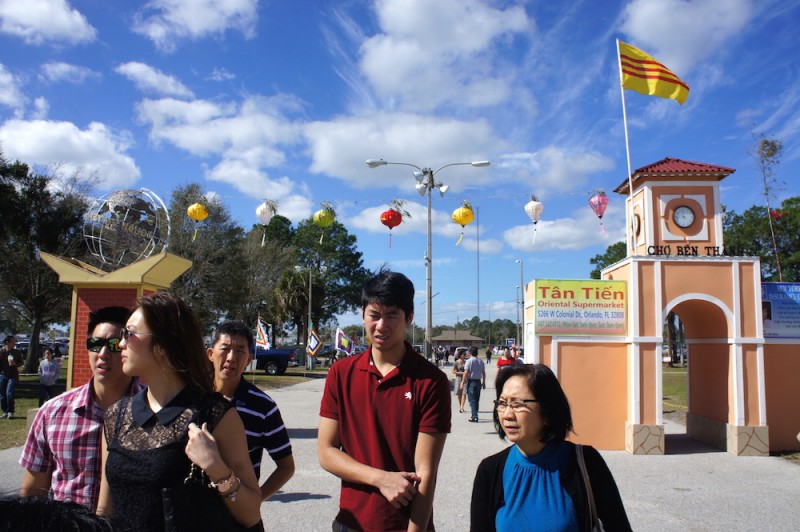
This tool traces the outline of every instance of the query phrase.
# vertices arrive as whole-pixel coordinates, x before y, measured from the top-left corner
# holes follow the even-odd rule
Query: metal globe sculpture
[[[143,188],[139,190],[117,190],[94,201],[84,217],[83,235],[90,252],[95,257],[99,259],[103,266],[108,266],[113,269],[126,266],[167,249],[170,236],[170,222],[168,212],[162,200],[153,191]]]

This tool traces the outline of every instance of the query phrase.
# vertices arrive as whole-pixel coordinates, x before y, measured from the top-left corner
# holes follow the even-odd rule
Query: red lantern
[[[401,224],[403,219],[401,213],[395,210],[390,208],[390,209],[381,213],[380,218],[382,224],[388,227],[390,231],[389,240],[389,246],[391,249],[391,236],[392,238],[391,230],[395,227]]]

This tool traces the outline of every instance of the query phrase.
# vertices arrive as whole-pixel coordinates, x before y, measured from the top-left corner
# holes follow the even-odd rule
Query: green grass
[[[662,395],[663,407],[665,412],[686,412],[688,408],[687,399],[687,368],[673,368],[668,366],[663,368]]]

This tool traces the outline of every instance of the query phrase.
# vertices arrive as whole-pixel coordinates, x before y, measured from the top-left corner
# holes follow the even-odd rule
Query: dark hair
[[[121,328],[125,326],[132,312],[127,308],[119,306],[111,306],[99,309],[90,313],[87,333],[90,337],[97,326],[102,323],[109,323],[117,325]]]
[[[543,422],[541,442],[546,443],[550,441],[563,441],[573,429],[571,412],[568,400],[558,380],[550,368],[542,364],[531,364],[518,366],[505,366],[498,372],[495,383],[497,400],[500,398],[505,382],[516,375],[525,379],[532,394],[537,399]],[[505,434],[499,421],[499,416],[495,408],[493,414],[498,433],[501,439],[505,438]]]
[[[15,336],[11,335],[8,335],[4,340],[3,344],[5,345],[9,343],[10,340],[16,340]]]
[[[366,308],[368,304],[375,303],[382,305],[396,307],[404,311],[407,319],[414,313],[414,285],[405,275],[382,268],[379,272],[365,283],[362,290],[362,313]]]
[[[469,348],[469,353],[473,356],[478,357],[478,348],[474,346],[473,346]]]
[[[217,343],[222,335],[227,335],[231,337],[238,336],[245,339],[250,353],[254,353],[254,338],[251,330],[243,321],[237,320],[228,320],[219,325],[215,333],[212,343],[212,347]]]
[[[165,351],[165,357],[171,368],[177,371],[186,384],[194,387],[201,391],[210,392],[215,391],[211,374],[212,368],[207,358],[200,326],[193,311],[180,297],[166,292],[157,292],[142,298],[139,302],[139,307],[152,335],[152,347],[160,346]]]
[[[111,521],[107,518],[95,515],[90,509],[74,502],[58,501],[42,497],[7,497],[0,499],[0,532],[23,531],[42,532],[59,531],[82,532],[113,532]]]

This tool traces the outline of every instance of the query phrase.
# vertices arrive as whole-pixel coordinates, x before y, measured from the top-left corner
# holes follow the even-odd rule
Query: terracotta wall
[[[750,344],[742,347],[743,396],[744,412],[744,420],[746,426],[758,426],[762,424],[759,414],[759,396],[758,373],[758,354],[756,345]]]
[[[600,342],[593,344],[559,341],[558,377],[570,402],[573,418],[575,433],[570,439],[578,443],[590,444],[599,449],[612,450],[621,450],[625,448],[625,425],[627,418],[627,361],[625,344],[604,344]]]
[[[800,431],[800,343],[792,345],[770,344],[764,345],[764,355],[767,422],[769,430],[770,450],[787,450],[800,451],[800,443],[796,437]]]
[[[689,347],[689,385],[688,393],[689,411],[696,414],[725,423],[730,421],[727,415],[734,410],[729,408],[729,376],[730,372],[729,363],[728,344],[710,343],[705,344],[693,343]]]

